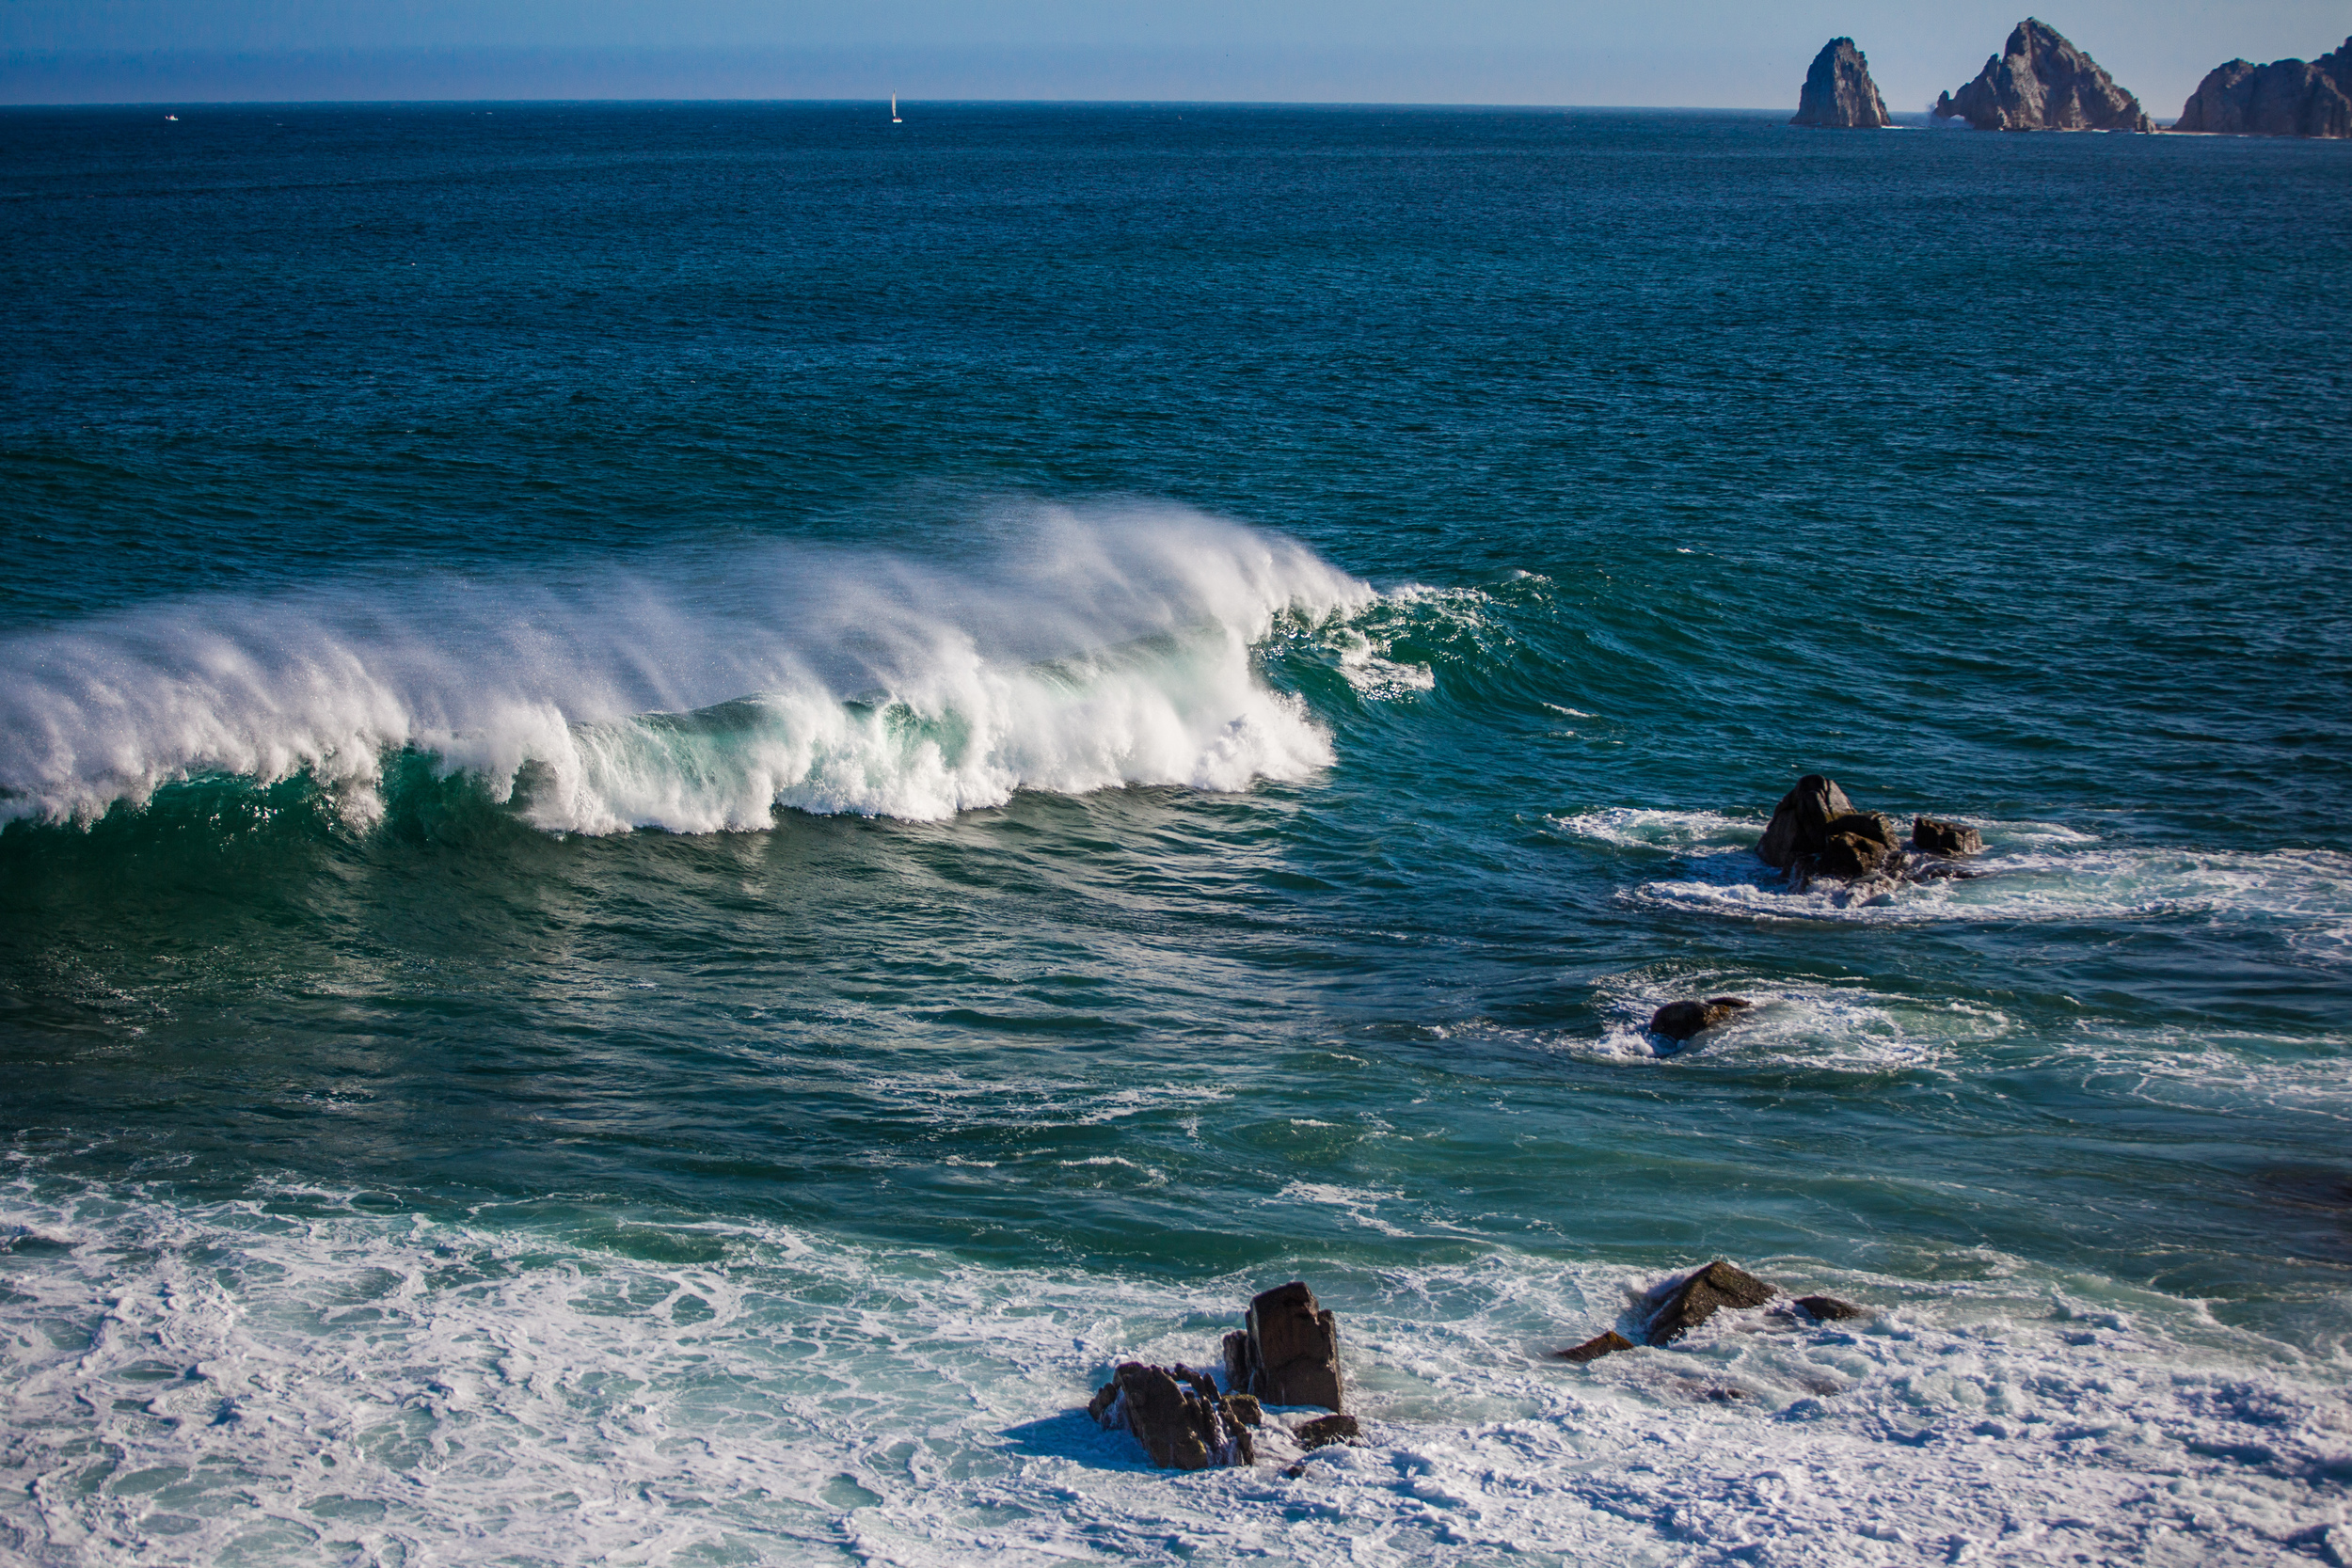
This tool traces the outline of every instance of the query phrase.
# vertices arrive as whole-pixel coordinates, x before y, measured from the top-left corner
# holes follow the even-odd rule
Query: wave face
[[[0,818],[86,822],[180,781],[219,774],[265,785],[307,774],[355,826],[380,818],[388,754],[422,752],[442,776],[464,774],[540,829],[597,834],[644,827],[689,832],[765,828],[776,807],[924,820],[1006,802],[1018,789],[1077,793],[1133,784],[1237,791],[1260,778],[1297,779],[1331,762],[1329,737],[1299,704],[1256,677],[1251,651],[1285,611],[1320,619],[1372,600],[1372,591],[1298,546],[1180,507],[1039,508],[1000,521],[993,540],[959,566],[858,550],[764,547],[563,584],[451,578],[255,600],[197,599],[134,610],[91,625],[16,636],[0,648]]]

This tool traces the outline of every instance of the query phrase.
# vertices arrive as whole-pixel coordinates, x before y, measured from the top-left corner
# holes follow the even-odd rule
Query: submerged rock
[[[1794,868],[1799,859],[1820,852],[1829,822],[1853,814],[1853,804],[1835,783],[1824,776],[1807,774],[1780,800],[1756,850],[1766,863],[1781,869]]]
[[[1983,847],[1982,838],[1978,830],[1965,825],[1917,816],[1913,824],[1912,844],[1920,851],[1940,856],[1957,856],[1979,852]]]
[[[2352,37],[2341,48],[2312,62],[2290,58],[2259,66],[2242,57],[2210,71],[2185,103],[2174,132],[2327,138],[2352,137]]]
[[[1356,1418],[1342,1414],[1335,1414],[1308,1420],[1292,1429],[1292,1435],[1303,1450],[1358,1440],[1361,1435],[1359,1425]]]
[[[1279,1405],[1315,1405],[1339,1413],[1344,1407],[1335,1314],[1320,1308],[1312,1292],[1303,1282],[1294,1281],[1258,1295],[1249,1307],[1245,1330],[1226,1335],[1223,1347],[1230,1387]]]
[[[1645,1337],[1653,1347],[1672,1343],[1724,1308],[1749,1308],[1763,1306],[1779,1293],[1774,1287],[1720,1259],[1672,1284],[1646,1324]]]
[[[1867,59],[1850,37],[1832,39],[1814,58],[1800,94],[1800,105],[1789,124],[1823,128],[1883,128],[1891,124],[1883,102],[1868,72]]]
[[[2155,129],[2134,96],[2122,88],[2086,54],[2045,24],[2029,17],[2011,30],[2001,55],[1990,57],[1980,73],[1958,92],[1942,94],[1932,111],[1940,119],[1961,118],[1978,130],[2107,130],[2147,132]]]
[[[1613,1330],[1609,1330],[1579,1345],[1553,1353],[1555,1356],[1578,1364],[1585,1364],[1610,1354],[1637,1348],[1634,1342]]]
[[[1748,999],[1724,996],[1700,1001],[1681,1001],[1668,1004],[1655,1012],[1649,1025],[1651,1032],[1667,1038],[1683,1041],[1707,1029],[1716,1026],[1752,1006]]]
[[[1112,1382],[1098,1390],[1089,1406],[1089,1414],[1106,1428],[1126,1430],[1137,1438],[1155,1465],[1184,1470],[1253,1464],[1255,1455],[1248,1432],[1210,1380],[1180,1364],[1172,1370],[1131,1361],[1117,1368]]]
[[[1844,1322],[1869,1318],[1871,1314],[1865,1308],[1831,1296],[1817,1294],[1797,1298],[1792,1305],[1819,1322]]]

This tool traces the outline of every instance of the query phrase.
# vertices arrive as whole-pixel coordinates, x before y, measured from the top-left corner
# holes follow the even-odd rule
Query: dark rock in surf
[[[1229,1392],[1225,1397],[1228,1409],[1243,1425],[1253,1428],[1263,1427],[1264,1418],[1261,1402],[1251,1395]]]
[[[1779,801],[1756,850],[1768,865],[1786,870],[1795,866],[1800,857],[1817,855],[1823,846],[1826,827],[1832,820],[1854,814],[1852,803],[1834,782],[1821,775],[1806,775]]]
[[[1820,852],[1812,859],[1811,873],[1852,880],[1873,875],[1888,868],[1886,863],[1896,852],[1876,839],[1851,832],[1839,832],[1829,835]]]
[[[1865,1308],[1831,1296],[1816,1294],[1798,1298],[1792,1304],[1817,1322],[1841,1322],[1867,1319],[1872,1315]]]
[[[1317,1405],[1338,1413],[1344,1408],[1335,1314],[1319,1307],[1312,1292],[1303,1282],[1293,1282],[1259,1294],[1250,1305],[1245,1330],[1226,1335],[1223,1346],[1230,1387],[1276,1405]]]
[[[1887,127],[1891,122],[1882,98],[1869,74],[1867,60],[1851,38],[1836,38],[1825,44],[1813,61],[1801,92],[1799,108],[1789,123],[1798,126],[1845,129]]]
[[[1645,1338],[1652,1346],[1665,1346],[1709,1320],[1715,1313],[1725,1308],[1744,1309],[1763,1306],[1779,1293],[1775,1288],[1720,1259],[1671,1284],[1645,1326]]]
[[[1683,1001],[1667,1004],[1655,1012],[1649,1025],[1650,1031],[1665,1038],[1686,1040],[1705,1030],[1719,1025],[1752,1005],[1744,998],[1726,996],[1699,1001]]]
[[[1318,1448],[1357,1441],[1362,1436],[1357,1418],[1339,1413],[1308,1420],[1292,1429],[1291,1434],[1303,1449],[1311,1450]]]
[[[2352,137],[2352,38],[2344,45],[2312,62],[2288,58],[2259,66],[2243,58],[2233,60],[2208,73],[2185,103],[2174,132],[2326,138]]]
[[[1610,1354],[1637,1348],[1633,1341],[1612,1329],[1579,1345],[1553,1353],[1554,1356],[1578,1364],[1585,1364]]]
[[[2102,130],[2150,132],[2155,128],[2135,97],[2119,87],[2091,58],[2048,25],[2029,17],[2011,31],[2001,55],[1991,57],[1978,76],[1956,93],[1943,93],[1931,111],[1940,119],[1962,119],[1977,130]]]
[[[1964,825],[1923,816],[1915,816],[1911,839],[1915,847],[1925,853],[1948,857],[1978,853],[1984,847],[1979,830]]]
[[[1172,1370],[1131,1361],[1118,1367],[1112,1382],[1097,1391],[1089,1406],[1089,1416],[1107,1428],[1130,1432],[1142,1445],[1153,1464],[1161,1467],[1186,1470],[1253,1464],[1255,1455],[1248,1431],[1208,1378],[1180,1364]]]

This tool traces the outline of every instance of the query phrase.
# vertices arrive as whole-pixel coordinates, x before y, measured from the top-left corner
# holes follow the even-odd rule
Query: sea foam
[[[1373,601],[1373,591],[1292,543],[1179,507],[1031,508],[956,562],[875,551],[762,546],[685,561],[583,567],[563,579],[373,582],[262,600],[212,596],[148,606],[0,643],[0,819],[89,820],[190,777],[223,774],[262,784],[306,774],[363,826],[383,810],[379,785],[388,754],[421,751],[441,774],[467,774],[540,828],[594,833],[643,827],[694,832],[766,827],[774,808],[929,819],[1003,802],[1021,788],[1076,793],[1130,784],[1237,790],[1261,778],[1297,779],[1332,760],[1327,736],[1296,700],[1270,689],[1252,669],[1252,650],[1283,613],[1326,618]]]

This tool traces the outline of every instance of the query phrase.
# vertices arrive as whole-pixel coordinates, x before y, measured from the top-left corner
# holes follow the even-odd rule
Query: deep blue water
[[[2320,1560],[2348,1553],[2352,854],[2352,148],[2219,138],[1802,133],[1757,115],[1105,106],[693,104],[0,111],[0,1066],[7,1157],[0,1547],[36,1560],[954,1560],[1520,1558],[1583,1561]],[[1159,1478],[1076,1411],[1113,1359],[1206,1355],[1250,1291],[1298,1275],[1340,1311],[1374,1445],[1282,1477]],[[1817,769],[1871,808],[1979,823],[1987,875],[1873,902],[1789,892],[1748,852],[1775,797]],[[1856,1334],[1746,1333],[1572,1369],[1545,1353],[1621,1320],[1629,1291],[1717,1254],[1881,1307]],[[1677,1053],[1641,1028],[1661,1001],[1733,990],[1760,1006]]]

